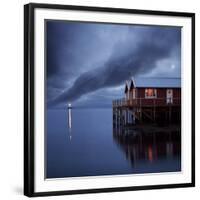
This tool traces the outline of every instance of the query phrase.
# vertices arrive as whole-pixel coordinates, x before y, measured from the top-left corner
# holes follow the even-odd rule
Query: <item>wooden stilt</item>
[[[169,123],[171,123],[171,115],[172,117],[171,113],[172,109],[171,111],[171,106],[169,106]]]
[[[166,123],[164,122],[172,123],[173,119],[177,118],[177,122],[181,118],[179,113],[180,113],[181,108],[179,104],[177,105],[172,104],[174,103],[166,103],[166,98],[162,99],[158,98],[152,99],[141,98],[140,98],[129,101],[124,100],[124,99],[116,101],[113,101],[113,127],[116,126],[122,127],[128,124],[133,125],[137,122],[141,124],[146,122],[148,122],[146,123],[153,122]]]

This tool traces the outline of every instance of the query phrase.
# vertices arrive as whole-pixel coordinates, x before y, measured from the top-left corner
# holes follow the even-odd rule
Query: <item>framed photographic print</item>
[[[56,195],[152,189],[184,187],[190,187],[195,185],[195,121],[194,116],[195,100],[195,76],[195,13],[189,13],[112,8],[40,4],[29,4],[24,7],[24,168],[24,194],[28,196],[35,196]]]

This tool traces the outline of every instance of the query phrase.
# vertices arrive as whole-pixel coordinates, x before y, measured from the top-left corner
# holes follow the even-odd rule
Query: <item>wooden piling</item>
[[[180,113],[181,105],[176,103],[177,104],[169,103],[171,104],[166,103],[166,99],[162,101],[160,100],[162,99],[143,99],[139,98],[139,99],[132,100],[132,102],[127,101],[123,99],[122,101],[115,101],[117,102],[113,104],[113,123],[115,123],[117,127],[118,126],[124,126],[130,124],[135,125],[136,121],[137,118],[137,122],[141,124],[147,122],[151,123],[160,122],[165,122],[172,123],[174,117],[179,111]]]

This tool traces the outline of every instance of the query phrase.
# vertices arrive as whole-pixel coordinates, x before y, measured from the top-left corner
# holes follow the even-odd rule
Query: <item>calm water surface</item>
[[[139,130],[117,128],[113,128],[112,121],[112,109],[99,109],[71,109],[71,118],[69,121],[69,113],[68,109],[64,110],[47,110],[47,146],[46,144],[47,151],[46,172],[47,178],[53,178],[89,176],[108,175],[130,174],[139,173],[166,172],[177,171],[181,171],[181,159],[180,132],[175,131],[173,132],[142,132]],[[71,126],[68,122],[71,121]]]

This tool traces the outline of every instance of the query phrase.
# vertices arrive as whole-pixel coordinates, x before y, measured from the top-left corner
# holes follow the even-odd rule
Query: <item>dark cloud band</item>
[[[70,36],[69,32],[75,32],[69,43],[61,44],[55,42],[57,35],[51,36],[49,39],[54,41],[57,50],[51,45],[48,46],[47,53],[51,57],[50,60],[53,59],[53,51],[57,51],[62,54],[69,49],[72,55],[72,59],[68,56],[62,60],[62,66],[56,58],[53,62],[48,61],[47,69],[50,67],[47,74],[49,79],[57,80],[60,73],[66,74],[66,81],[72,78],[73,82],[72,86],[65,89],[64,84],[62,89],[65,90],[53,98],[48,100],[48,105],[56,105],[68,102],[72,102],[77,100],[84,95],[98,90],[104,88],[113,87],[122,84],[126,80],[130,78],[130,76],[147,73],[156,67],[157,61],[168,58],[174,50],[180,51],[181,32],[180,28],[172,27],[144,26],[121,26],[117,25],[109,29],[109,25],[104,25],[93,24],[89,26],[81,24],[74,29],[70,30],[66,22],[66,34],[62,37]],[[95,54],[98,59],[98,53],[100,56],[104,55],[105,59],[88,68],[86,72],[82,69],[83,66],[87,66],[92,55],[94,55],[94,50],[96,50]],[[105,39],[107,40],[109,45],[112,45],[109,57],[102,52],[107,47]],[[85,49],[80,45],[88,45],[88,51],[84,52],[84,56],[80,54],[80,58],[79,55],[80,49]],[[120,34],[121,29],[126,29],[123,40],[117,32],[118,30]],[[108,36],[103,35],[101,39],[97,38],[102,34],[107,34],[104,32],[101,33],[102,29],[108,31]],[[88,37],[92,35],[94,37],[89,41]],[[53,80],[51,85],[47,86],[50,88],[53,87]],[[114,42],[109,42],[113,39],[109,35],[114,37]],[[100,43],[102,39],[104,43],[103,47]],[[178,59],[180,59],[180,52],[178,52]],[[78,73],[70,73],[74,70]],[[50,29],[50,36],[53,30]],[[48,40],[48,44],[53,42]],[[76,62],[73,61],[76,57]]]

